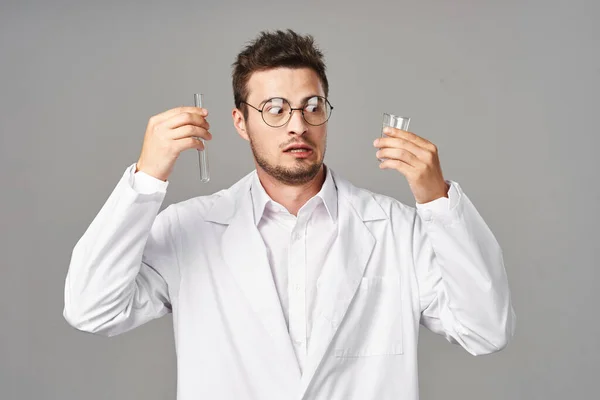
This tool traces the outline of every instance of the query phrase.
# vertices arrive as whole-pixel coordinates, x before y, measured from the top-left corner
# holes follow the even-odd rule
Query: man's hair
[[[328,82],[325,71],[326,67],[323,60],[323,53],[314,45],[314,38],[310,35],[302,36],[288,28],[287,32],[278,30],[274,32],[263,31],[239,53],[236,60],[233,64],[232,80],[235,106],[243,111],[246,119],[248,111],[246,106],[242,108],[242,101],[247,101],[248,91],[247,85],[252,73],[281,67],[296,68],[311,68],[316,72],[323,86],[325,97],[328,97]]]

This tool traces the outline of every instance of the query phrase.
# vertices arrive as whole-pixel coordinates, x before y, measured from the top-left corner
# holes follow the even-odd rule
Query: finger
[[[195,149],[199,150],[203,150],[205,147],[203,142],[197,138],[195,137],[186,137],[188,138],[184,138],[176,140],[175,143],[176,149],[179,153],[186,150],[194,148]]]
[[[207,140],[212,140],[212,135],[207,129],[193,125],[185,125],[178,128],[171,130],[170,133],[169,138],[177,140],[180,139],[192,137],[196,137],[201,138]]]
[[[411,152],[405,149],[391,148],[384,148],[377,151],[376,156],[380,159],[389,159],[398,160],[403,162],[415,168],[420,166],[423,162],[415,155]]]
[[[406,140],[410,141],[426,149],[430,149],[432,144],[432,143],[425,139],[411,132],[389,127],[385,127],[383,130],[383,133],[391,137],[402,138]]]
[[[206,117],[208,114],[208,110],[204,108],[195,107],[191,106],[183,106],[181,107],[177,107],[163,112],[152,117],[151,118],[155,124],[161,123],[179,114],[184,113],[198,113],[202,116]]]
[[[399,160],[390,159],[382,161],[379,165],[379,169],[394,169],[398,171],[407,177],[413,172],[413,168],[409,165]]]
[[[390,137],[378,138],[374,144],[377,148],[404,148],[423,160],[427,159],[427,151],[415,143],[403,138]]]
[[[210,125],[203,116],[196,112],[183,112],[178,114],[177,114],[159,124],[156,128],[162,128],[173,129],[181,127],[187,125],[191,125],[206,128],[204,129],[209,129]]]

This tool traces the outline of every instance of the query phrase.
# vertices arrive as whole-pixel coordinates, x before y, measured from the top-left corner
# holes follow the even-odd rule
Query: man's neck
[[[307,183],[295,186],[287,185],[275,179],[260,168],[257,168],[257,174],[262,185],[269,197],[286,208],[290,213],[296,216],[299,210],[306,202],[317,194],[321,189],[326,177],[324,164],[315,177]]]

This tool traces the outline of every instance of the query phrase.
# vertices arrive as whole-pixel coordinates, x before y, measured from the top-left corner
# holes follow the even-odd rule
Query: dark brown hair
[[[241,107],[242,101],[246,101],[248,94],[247,84],[253,72],[266,70],[280,67],[299,68],[309,67],[313,69],[319,77],[323,86],[325,97],[328,97],[328,82],[325,71],[325,65],[323,59],[323,53],[314,45],[314,38],[310,35],[302,36],[288,28],[287,32],[279,30],[272,32],[265,31],[260,32],[259,36],[245,47],[238,55],[236,60],[233,64],[232,80],[235,106],[243,110],[245,118],[247,118],[247,107]]]

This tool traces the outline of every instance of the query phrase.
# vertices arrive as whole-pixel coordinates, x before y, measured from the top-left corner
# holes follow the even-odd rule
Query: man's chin
[[[277,180],[288,185],[301,185],[309,182],[317,176],[321,168],[322,163],[312,162],[308,162],[303,159],[300,166],[298,162],[296,162],[286,165],[287,164],[275,166],[262,166],[262,169],[268,174]]]

